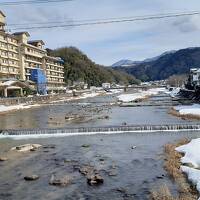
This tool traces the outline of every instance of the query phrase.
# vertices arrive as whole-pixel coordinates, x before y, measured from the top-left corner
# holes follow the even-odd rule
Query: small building
[[[103,83],[102,86],[103,89],[110,89],[111,88],[111,84],[109,83]]]
[[[195,88],[195,87],[199,87],[200,85],[200,68],[192,68],[191,70],[190,68],[189,83],[190,85]]]
[[[5,81],[1,81],[0,86],[0,97],[14,97],[19,96],[17,97],[22,96],[20,97],[24,96],[24,92],[27,90],[29,90],[33,91],[35,88],[31,85],[29,85],[29,83],[24,82],[17,80],[9,80]]]

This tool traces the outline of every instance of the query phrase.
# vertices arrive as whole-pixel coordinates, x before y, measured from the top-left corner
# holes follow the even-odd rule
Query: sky
[[[200,46],[200,14],[193,16],[187,16],[176,18],[121,23],[102,25],[64,28],[47,29],[29,30],[32,39],[41,39],[46,43],[46,47],[53,49],[66,46],[74,46],[78,48],[96,63],[108,66],[122,59],[128,59],[136,61],[157,56],[166,51],[177,50],[183,48]],[[0,8],[7,17],[7,24],[24,23],[32,24],[36,22],[63,21],[68,21],[72,23],[77,20],[86,20],[112,18],[140,16],[144,15],[159,14],[178,12],[200,11],[200,0],[122,0],[75,0],[67,2],[13,6],[1,6]],[[14,32],[11,27],[10,31]]]

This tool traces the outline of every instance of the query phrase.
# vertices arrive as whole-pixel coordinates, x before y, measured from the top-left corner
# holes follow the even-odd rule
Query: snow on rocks
[[[179,86],[178,88],[174,88],[170,91],[167,93],[173,98],[174,98],[179,94],[180,90]]]
[[[188,178],[196,187],[200,194],[200,169],[199,171],[200,163],[200,138],[196,139],[194,139],[189,143],[187,144],[176,148],[176,152],[177,151],[184,154],[184,158],[183,156],[180,163],[192,165],[190,164],[192,164],[193,168],[188,166],[181,166],[181,170],[185,173],[187,174]],[[200,200],[200,198],[198,199]]]
[[[146,91],[144,91],[140,90],[135,93],[129,94],[124,94],[120,95],[117,97],[119,101],[127,103],[130,102],[140,99],[143,99],[148,97],[149,96],[156,95],[161,92],[165,92],[166,89],[164,88],[152,88],[154,89],[150,89]]]
[[[173,107],[173,109],[174,109],[178,112],[179,112],[180,115],[193,115],[200,116],[200,104],[194,104],[192,105],[185,105]]]

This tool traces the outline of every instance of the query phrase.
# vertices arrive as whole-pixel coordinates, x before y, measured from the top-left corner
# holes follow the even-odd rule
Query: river
[[[10,160],[0,163],[0,200],[29,200],[40,199],[59,200],[63,199],[72,200],[120,200],[124,199],[129,200],[147,200],[151,190],[165,183],[176,195],[176,187],[170,179],[163,168],[163,148],[166,143],[175,142],[183,138],[194,138],[199,137],[199,131],[187,132],[126,133],[107,135],[103,135],[99,134],[90,136],[72,136],[60,138],[31,139],[23,140],[1,139],[0,144],[1,153],[6,155],[11,147],[22,144],[31,143],[35,143],[54,146],[56,148],[42,148],[37,151],[29,153],[11,153]],[[36,128],[91,126],[120,125],[124,123],[131,124],[139,124],[196,123],[193,121],[186,121],[172,116],[167,113],[171,106],[151,106],[129,107],[120,107],[114,104],[117,96],[113,95],[81,100],[69,103],[58,103],[54,105],[48,105],[38,108],[10,113],[0,116],[0,125],[1,129]],[[85,177],[78,172],[78,166],[90,165],[99,170],[104,179],[104,184],[97,186],[89,186]],[[72,179],[72,183],[66,187],[57,187],[49,185],[49,181],[52,174],[60,176],[69,175]],[[88,116],[78,120],[67,122],[64,117],[72,113]],[[37,174],[41,177],[36,182],[26,182],[23,178],[28,174]],[[150,99],[149,101],[157,102],[161,97],[157,96]],[[173,103],[167,96],[161,98],[167,101]],[[109,173],[114,170],[114,174],[110,177]],[[87,148],[82,147],[83,144],[88,144]],[[110,116],[105,118],[102,116]]]

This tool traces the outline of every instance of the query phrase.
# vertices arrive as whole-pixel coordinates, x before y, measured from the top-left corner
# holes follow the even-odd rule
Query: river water
[[[167,97],[153,97],[147,102],[151,102],[153,105],[158,102],[162,99],[161,105],[149,106],[127,107],[121,107],[117,105],[113,105],[117,102],[116,95],[110,95],[106,96],[101,96],[93,98],[84,99],[72,102],[62,102],[51,105],[45,105],[41,107],[36,108],[27,110],[20,110],[12,113],[8,113],[0,116],[0,129],[42,128],[69,127],[85,127],[117,125],[121,125],[125,123],[128,125],[141,124],[145,125],[146,124],[167,124],[194,123],[194,121],[186,121],[168,114],[169,109],[170,109],[173,102]],[[65,118],[72,115],[79,116],[74,120],[69,121]],[[165,106],[165,102],[168,102],[169,105]]]
[[[0,139],[0,151],[2,155],[7,155],[10,160],[0,163],[0,200],[33,200],[37,199],[62,200],[125,200],[145,200],[149,199],[149,194],[152,189],[156,189],[161,185],[166,184],[175,195],[176,193],[176,187],[172,182],[163,168],[163,147],[166,143],[175,142],[183,138],[195,138],[200,136],[200,132],[173,132],[141,133],[127,133],[108,135],[78,136],[74,136],[59,138],[53,138],[20,140],[4,139]],[[119,125],[125,122],[128,124],[151,124],[184,123],[194,123],[191,121],[186,121],[167,114],[170,106],[151,106],[127,107],[111,106],[110,103],[116,101],[115,95],[114,96],[99,97],[68,103],[60,103],[56,105],[49,105],[39,108],[15,112],[0,116],[0,123],[1,128],[33,128],[56,127]],[[89,186],[85,177],[78,172],[78,166],[91,165],[100,172],[104,179],[104,183],[99,186]],[[37,151],[28,153],[13,153],[9,151],[11,147],[28,143],[36,143],[44,145],[52,145],[56,148],[42,148]],[[52,174],[62,177],[66,175],[71,177],[72,182],[69,186],[61,188],[49,185],[49,181]],[[66,122],[65,117],[67,112],[68,116],[72,111],[76,113],[87,115],[86,119],[79,119],[79,121]],[[23,177],[30,174],[38,174],[41,178],[34,182],[26,182]],[[157,101],[157,96],[149,100],[152,101]],[[109,176],[110,171],[114,171],[114,176]],[[83,144],[87,144],[88,148],[81,147]],[[107,119],[102,119],[105,115],[110,117]],[[163,97],[169,101],[168,97]],[[100,120],[98,116],[102,116]],[[136,148],[131,147],[136,146]]]

